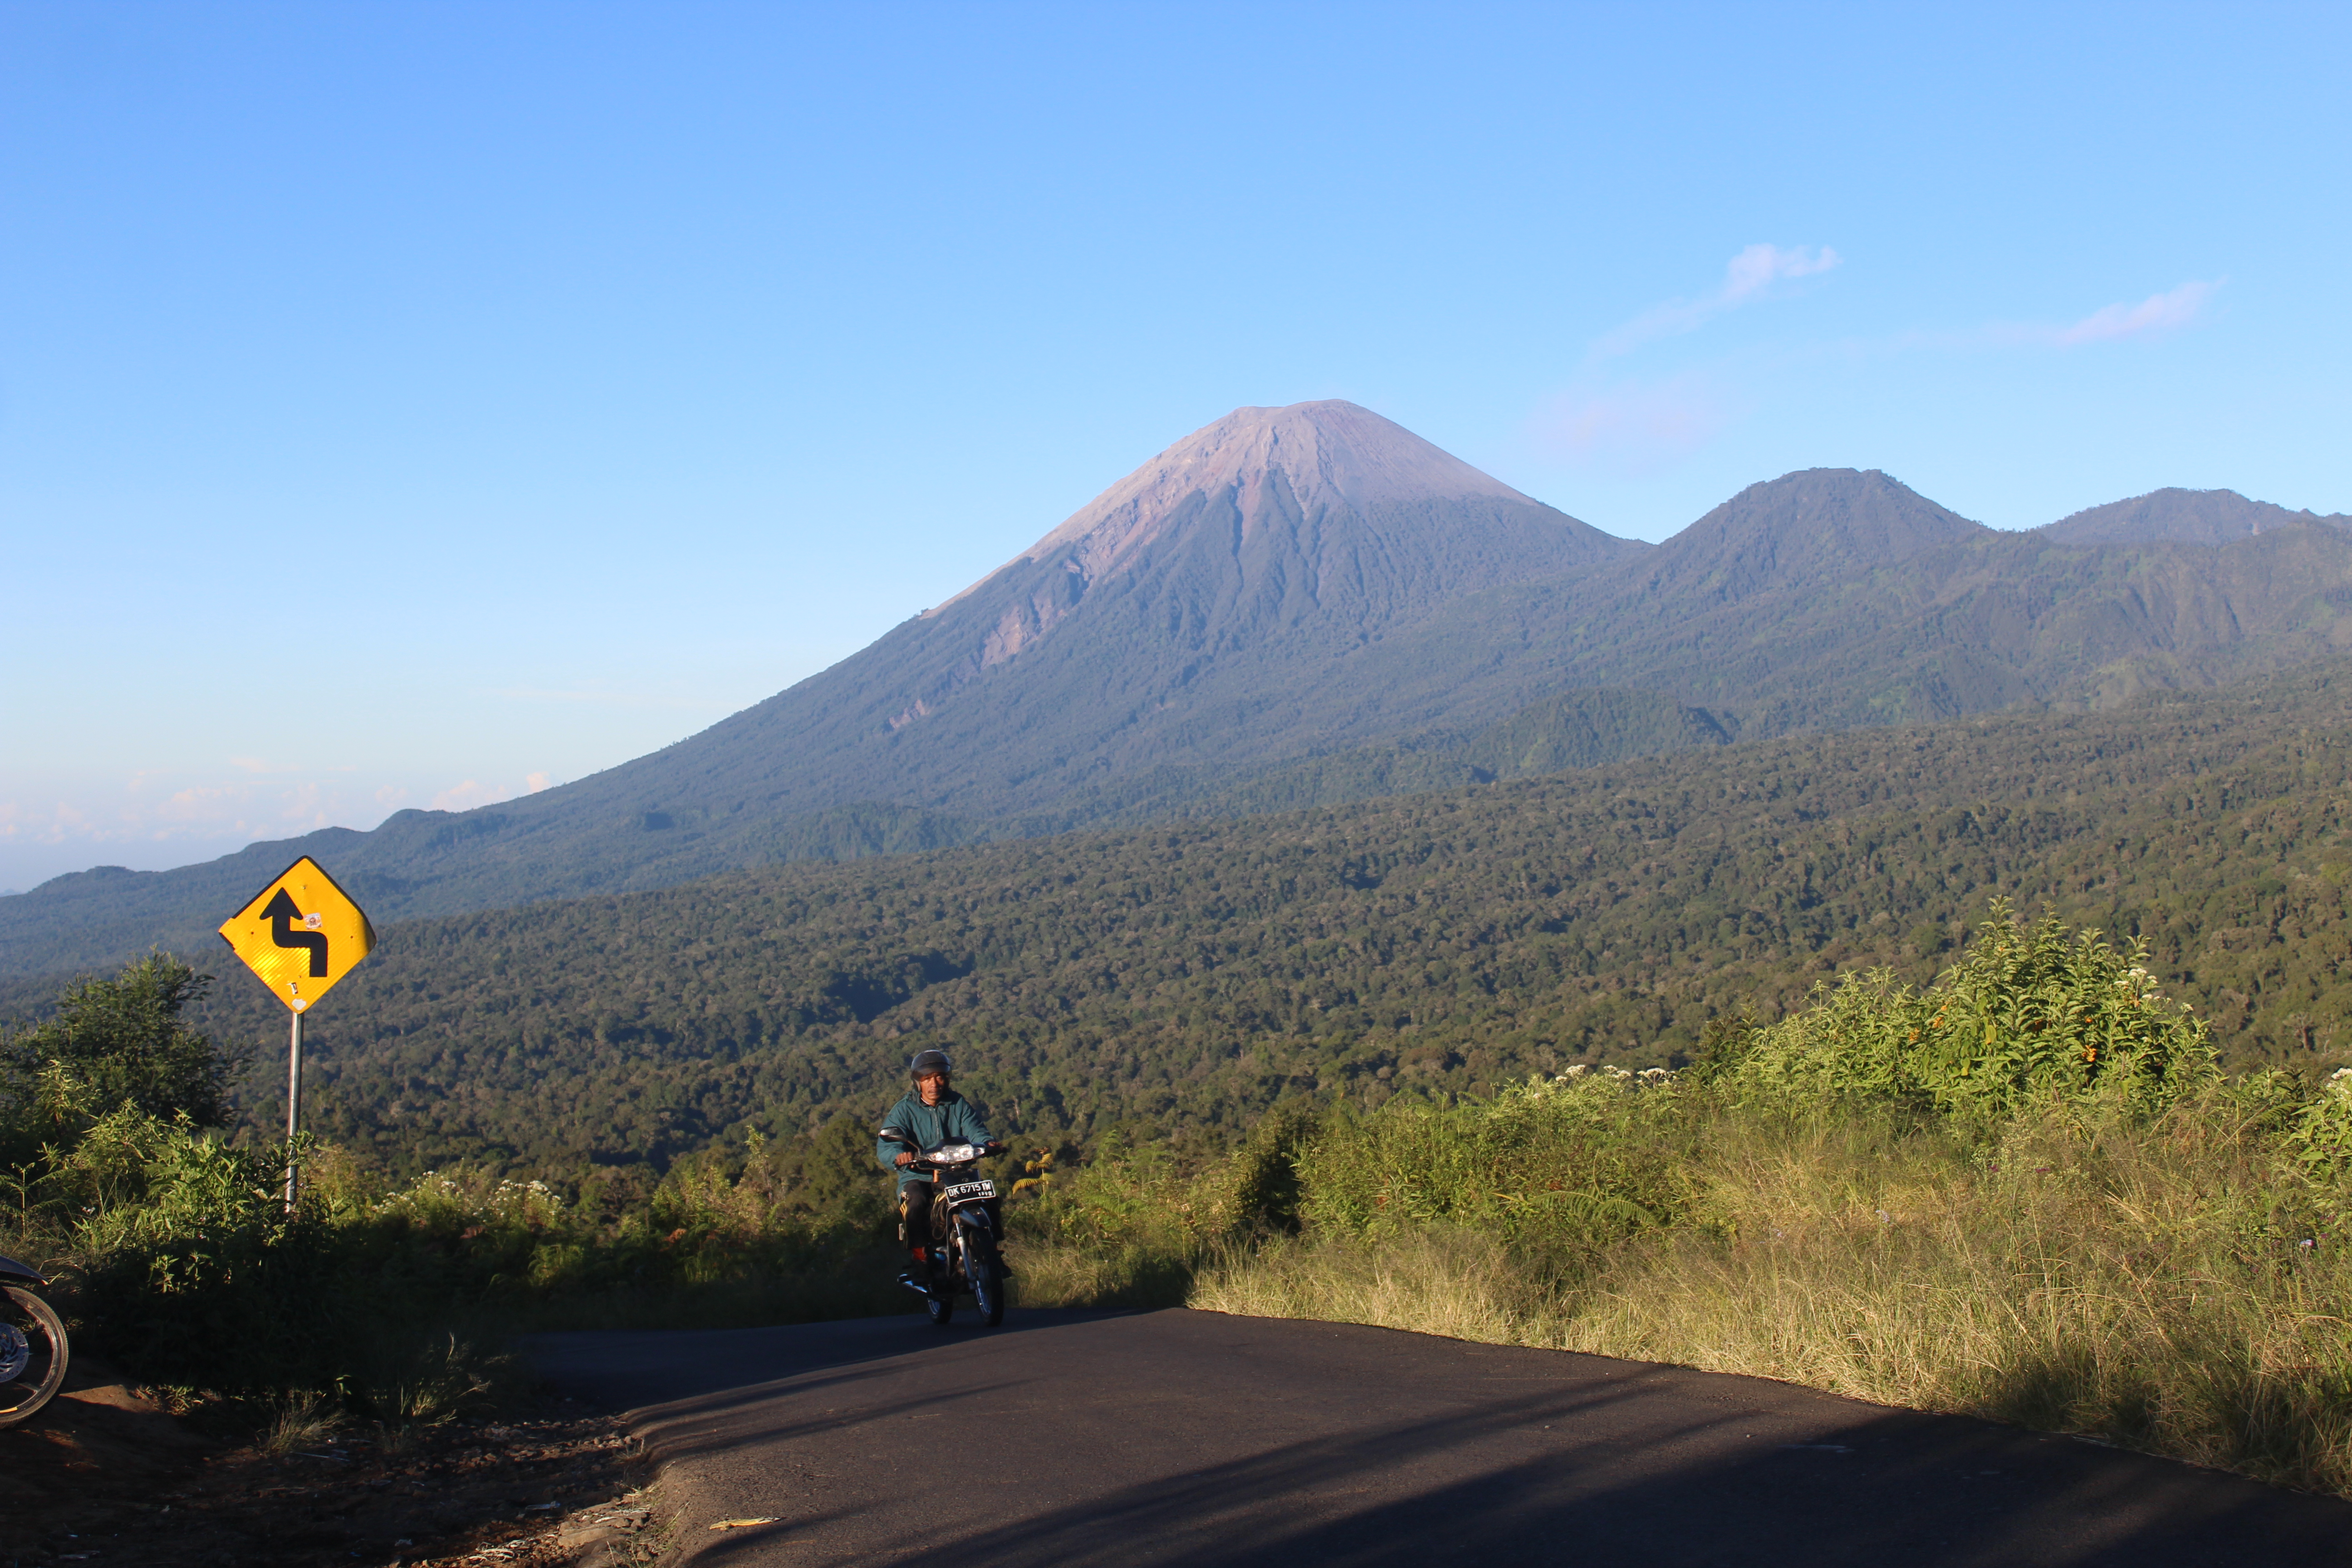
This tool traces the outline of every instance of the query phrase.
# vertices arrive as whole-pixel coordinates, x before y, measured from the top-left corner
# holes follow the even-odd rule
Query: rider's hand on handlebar
[[[902,1150],[895,1156],[895,1164],[902,1167],[910,1163],[915,1157],[911,1152]]]

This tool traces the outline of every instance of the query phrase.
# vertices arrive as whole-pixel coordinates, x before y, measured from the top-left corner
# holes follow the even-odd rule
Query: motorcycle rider
[[[908,1065],[914,1088],[893,1106],[883,1121],[885,1130],[896,1131],[912,1142],[914,1151],[885,1138],[877,1138],[876,1151],[878,1163],[897,1174],[902,1240],[907,1244],[915,1263],[925,1266],[929,1261],[930,1205],[935,1187],[928,1176],[905,1169],[916,1156],[914,1150],[928,1150],[953,1141],[995,1148],[972,1105],[951,1088],[951,1061],[944,1050],[928,1049],[914,1055]]]

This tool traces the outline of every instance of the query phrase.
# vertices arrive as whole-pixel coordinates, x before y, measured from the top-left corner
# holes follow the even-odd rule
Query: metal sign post
[[[287,1136],[288,1154],[284,1188],[284,1204],[289,1215],[296,1209],[299,1193],[299,1167],[295,1153],[295,1144],[299,1127],[301,1097],[302,1012],[297,1011],[290,1015],[290,1025]]]
[[[306,857],[297,861],[219,928],[219,935],[290,1012],[288,1103],[288,1162],[283,1200],[289,1214],[299,1199],[299,1173],[295,1149],[300,1123],[303,1017],[310,1007],[373,950],[376,935],[363,912],[316,863]]]

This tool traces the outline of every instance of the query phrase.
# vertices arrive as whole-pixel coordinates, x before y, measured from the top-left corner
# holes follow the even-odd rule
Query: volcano
[[[1049,811],[1068,792],[1142,767],[1228,764],[1356,737],[1363,716],[1332,710],[1321,696],[1352,658],[1465,595],[1508,583],[1559,579],[1643,550],[1525,496],[1370,411],[1338,401],[1238,410],[1161,452],[997,571],[841,664],[695,739],[698,763],[754,796],[823,805],[877,797],[934,810],[990,814]]]
[[[988,576],[831,668],[677,744],[571,784],[468,813],[400,812],[373,832],[332,829],[161,874],[107,868],[58,879],[0,909],[7,970],[42,970],[184,939],[225,895],[231,908],[299,852],[326,858],[379,921],[663,885],[772,860],[915,849],[1104,816],[1124,782],[1175,773],[1222,776],[1273,758],[1374,738],[1388,721],[1377,702],[1328,700],[1369,651],[1463,598],[1513,583],[1577,577],[1645,551],[1531,499],[1378,415],[1348,402],[1241,408],[1165,449]]]
[[[1659,547],[1616,539],[1517,491],[1369,410],[1332,401],[1237,410],[1167,448],[980,581],[827,669],[673,746],[565,786],[469,813],[400,812],[373,832],[333,829],[161,874],[100,868],[0,901],[0,973],[20,975],[99,966],[161,943],[196,952],[217,919],[301,853],[325,862],[380,921],[660,886],[777,861],[907,851],[1160,817],[1320,805],[1816,729],[1946,719],[2021,704],[2103,707],[2155,689],[2213,685],[2352,650],[2352,530],[2223,492],[2161,491],[2025,534],[1984,529],[1875,470],[1809,468],[1749,487]]]

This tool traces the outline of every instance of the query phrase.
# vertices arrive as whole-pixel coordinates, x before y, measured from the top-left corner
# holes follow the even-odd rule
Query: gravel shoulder
[[[651,1561],[663,1536],[640,1446],[613,1415],[554,1394],[511,1403],[497,1420],[453,1422],[397,1436],[352,1426],[284,1455],[209,1433],[205,1419],[181,1420],[94,1358],[78,1358],[67,1391],[29,1424],[0,1431],[0,1504],[10,1524],[0,1559],[7,1566],[78,1563],[162,1568],[306,1568],[327,1563],[441,1568],[460,1563],[587,1568]]]

